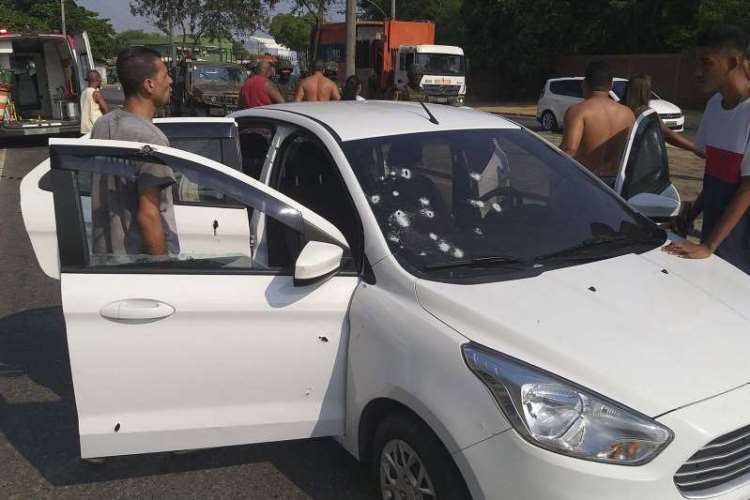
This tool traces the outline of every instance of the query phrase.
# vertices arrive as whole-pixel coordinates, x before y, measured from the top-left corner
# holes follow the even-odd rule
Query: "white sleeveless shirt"
[[[98,104],[94,100],[94,93],[99,90],[88,86],[82,93],[80,101],[81,112],[80,133],[85,134],[91,132],[93,125],[98,118],[102,116],[101,110]]]

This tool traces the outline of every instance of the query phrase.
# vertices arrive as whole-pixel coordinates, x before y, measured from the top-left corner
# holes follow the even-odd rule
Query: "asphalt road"
[[[58,282],[45,276],[38,267],[21,219],[19,204],[20,179],[46,157],[45,139],[17,141],[0,146],[0,330],[0,499],[83,498],[151,498],[342,499],[376,499],[368,471],[330,438],[205,450],[185,455],[157,454],[112,458],[102,465],[91,465],[80,461],[76,417]]]

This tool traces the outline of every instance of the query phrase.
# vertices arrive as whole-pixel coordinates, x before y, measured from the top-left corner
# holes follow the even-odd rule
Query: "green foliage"
[[[312,28],[315,26],[316,19],[314,14],[310,13],[304,16],[298,16],[290,14],[279,14],[273,17],[270,26],[269,32],[277,42],[297,52],[304,53],[308,50],[310,44]]]
[[[750,30],[750,11],[747,0],[589,0],[585,2],[574,0],[464,0],[460,17],[464,24],[464,45],[474,68],[491,68],[498,76],[498,84],[512,89],[521,96],[536,92],[559,54],[620,54],[678,52],[690,50],[697,33],[708,26],[720,22],[734,23]]]
[[[61,13],[59,0],[0,0],[0,24],[12,31],[55,32],[61,32]],[[114,31],[109,20],[99,18],[97,14],[75,4],[74,0],[65,0],[66,32],[71,33],[80,33],[87,30],[91,42],[93,54],[96,59],[105,59],[112,56],[113,50],[113,41]]]
[[[189,33],[196,44],[203,38],[214,40],[223,39],[231,39],[235,35],[252,33],[266,23],[268,15],[268,8],[273,7],[279,0],[130,0],[131,13],[149,18],[164,34],[169,34],[170,28],[183,34],[183,41]]]

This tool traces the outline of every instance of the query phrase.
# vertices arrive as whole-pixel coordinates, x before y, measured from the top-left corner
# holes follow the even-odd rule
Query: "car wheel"
[[[423,500],[470,500],[471,497],[460,473],[451,456],[432,430],[416,417],[408,413],[404,412],[390,415],[383,420],[374,437],[373,456],[374,473],[382,500],[416,499]]]
[[[553,131],[558,129],[557,121],[554,115],[551,111],[546,111],[541,115],[541,119],[540,121],[543,129],[547,131]]]

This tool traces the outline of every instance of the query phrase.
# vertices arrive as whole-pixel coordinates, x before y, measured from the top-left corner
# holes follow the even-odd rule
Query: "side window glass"
[[[659,120],[654,112],[645,118],[636,131],[632,147],[625,168],[625,178],[621,195],[626,199],[640,193],[648,193],[659,194],[670,185],[667,150],[661,131]]]
[[[272,141],[275,133],[275,127],[268,124],[249,122],[251,123],[243,123],[240,128],[239,137],[242,162],[242,171],[247,175],[258,180],[265,161]]]
[[[550,89],[551,93],[558,95],[564,95],[564,87],[563,82],[559,81],[552,81],[554,82],[550,82]]]
[[[253,196],[252,191],[239,181],[182,164],[174,165],[156,161],[143,161],[134,157],[100,156],[59,156],[66,168],[77,169],[71,180],[77,189],[83,223],[82,230],[88,256],[86,267],[114,272],[162,273],[167,272],[225,272],[293,274],[294,264],[304,244],[301,219],[294,209],[283,210],[267,200],[247,203]],[[254,242],[251,237],[248,210],[266,210],[267,220],[275,224],[278,237],[268,249],[268,255],[273,255],[273,259],[254,254]],[[148,236],[149,226],[142,222],[142,211],[148,204],[142,195],[147,188],[157,188],[158,195],[159,224],[150,227],[164,232],[164,252],[159,255]],[[197,211],[174,203],[174,192],[183,194],[189,184],[191,196],[222,201],[231,200],[231,206],[209,212],[202,208]]]
[[[415,57],[414,53],[410,53],[412,52],[406,54],[406,68],[404,69],[408,70],[411,65],[414,64]]]
[[[351,255],[362,255],[362,229],[356,209],[341,178],[335,163],[328,154],[324,146],[314,139],[305,135],[298,135],[291,137],[284,143],[272,182],[273,187],[326,219],[339,229],[346,238],[350,246],[351,253],[345,252],[342,269],[346,271],[356,271],[356,265]]]

